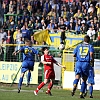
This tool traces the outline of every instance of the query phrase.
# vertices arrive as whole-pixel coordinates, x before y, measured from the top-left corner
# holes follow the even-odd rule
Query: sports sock
[[[80,93],[80,95],[84,93],[86,88],[86,82],[82,82]]]
[[[93,90],[93,86],[90,86],[89,88],[90,96],[92,96]]]
[[[32,72],[28,72],[27,81],[27,83],[30,83],[31,73]]]
[[[19,81],[18,88],[21,88],[23,80],[23,77],[20,77]]]
[[[38,92],[45,84],[43,81],[37,88],[36,92]]]
[[[49,92],[52,88],[53,87],[53,83],[51,81],[48,85],[48,90]]]
[[[73,87],[74,85],[73,90],[74,91],[75,91],[78,83],[79,81],[79,79],[75,79],[73,83]]]

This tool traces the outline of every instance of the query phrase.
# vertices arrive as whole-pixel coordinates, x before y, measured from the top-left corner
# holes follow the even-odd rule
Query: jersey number
[[[86,56],[88,54],[89,48],[87,47],[82,47],[78,48],[80,49],[80,55],[82,56]]]
[[[26,47],[24,53],[27,54],[30,52],[31,54],[32,52],[32,50],[30,50],[27,48]]]

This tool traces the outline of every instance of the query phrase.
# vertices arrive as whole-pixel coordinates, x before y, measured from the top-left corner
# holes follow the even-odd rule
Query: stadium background
[[[96,0],[73,0],[69,2],[62,0],[24,0],[26,1],[20,0],[1,0],[0,3],[0,18],[1,22],[0,35],[0,82],[8,83],[12,83],[19,69],[20,69],[21,63],[17,63],[22,61],[22,54],[20,54],[16,57],[12,56],[12,52],[13,52],[15,48],[17,50],[20,46],[24,45],[24,41],[26,37],[32,41],[33,45],[36,49],[39,49],[41,55],[41,51],[40,48],[45,45],[50,47],[50,52],[56,59],[60,59],[61,62],[65,65],[66,65],[67,69],[66,71],[74,71],[74,65],[75,61],[72,57],[72,53],[75,46],[80,43],[82,42],[84,35],[88,34],[91,38],[91,43],[95,48],[95,63],[96,67],[95,72],[100,75],[100,71],[99,66],[100,66],[99,62],[100,56],[100,47],[99,49],[100,43],[100,3]],[[33,71],[33,78],[34,78],[35,74],[37,77],[35,77],[37,79],[33,79],[33,82],[32,84],[37,84],[43,80],[43,67],[42,65],[38,63],[40,61],[40,57],[36,57],[35,61],[37,62],[36,69],[35,73]],[[64,26],[65,24],[65,50],[63,51],[58,49],[62,39],[61,38],[62,30],[61,26]],[[66,78],[64,78],[64,72],[62,69],[62,77],[60,72],[59,76],[59,80],[55,80],[55,85],[59,85],[62,86],[65,79],[66,81],[67,82]],[[97,80],[97,84],[100,84],[100,80],[98,79],[99,75],[96,80]],[[14,82],[16,83],[18,82],[15,78]],[[70,85],[69,87],[65,86],[65,88],[70,88]],[[25,84],[26,80],[25,78],[24,82]],[[98,86],[99,85],[97,85],[96,90]],[[60,68],[58,71],[61,70]]]

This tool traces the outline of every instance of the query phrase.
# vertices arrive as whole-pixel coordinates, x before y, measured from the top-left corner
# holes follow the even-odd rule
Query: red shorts
[[[46,70],[44,74],[44,78],[47,79],[55,79],[55,72],[52,70]]]

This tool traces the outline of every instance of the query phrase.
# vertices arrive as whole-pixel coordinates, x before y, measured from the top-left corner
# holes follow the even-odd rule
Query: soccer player
[[[43,47],[42,50],[44,55],[42,56],[41,57],[41,61],[44,65],[44,82],[41,83],[34,92],[35,95],[37,95],[39,90],[46,84],[49,83],[48,86],[48,91],[47,89],[46,94],[51,95],[53,95],[51,93],[51,89],[52,89],[55,77],[54,67],[53,63],[54,65],[54,63],[63,68],[66,68],[63,66],[58,62],[49,54],[49,50],[48,47]]]
[[[93,49],[92,45],[89,44],[90,40],[90,38],[87,34],[84,38],[84,42],[81,44],[80,44],[75,48],[74,53],[74,57],[76,57],[75,73],[75,79],[73,83],[73,89],[71,93],[72,95],[73,96],[77,87],[80,77],[82,77],[82,81],[83,79],[80,91],[80,98],[84,98],[83,94],[85,91],[87,83],[86,85],[86,83],[89,73],[90,62],[91,63],[93,67],[94,65],[94,47]]]
[[[95,77],[94,72],[94,67],[92,67],[90,66],[88,79],[89,92],[90,99],[91,98],[93,98],[93,94],[92,96],[93,92],[93,85],[95,84],[94,79],[94,75]],[[88,95],[87,94],[87,86],[86,88],[85,95],[84,96]]]
[[[21,76],[19,80],[18,89],[18,93],[20,93],[21,88],[23,80],[24,75],[27,70],[28,72],[28,77],[27,82],[28,80],[27,84],[31,83],[30,82],[31,75],[31,71],[33,71],[34,67],[34,55],[39,53],[38,52],[38,51],[33,48],[32,46],[32,42],[30,40],[26,40],[25,42],[25,46],[21,47],[20,50],[13,52],[13,55],[15,55],[21,52],[23,52],[23,59],[21,72]]]

